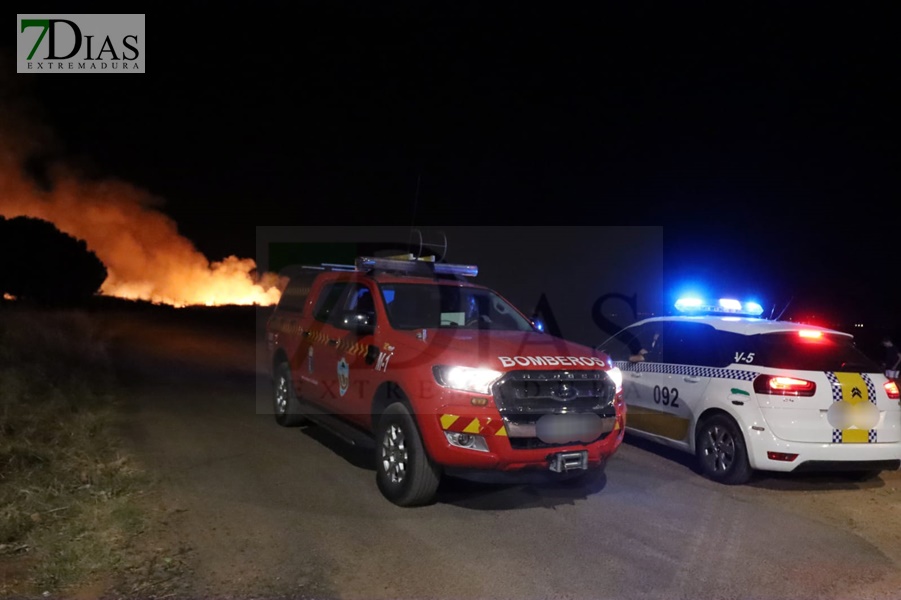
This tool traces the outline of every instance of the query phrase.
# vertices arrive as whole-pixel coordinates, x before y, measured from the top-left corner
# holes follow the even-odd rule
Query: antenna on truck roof
[[[423,249],[441,249],[433,253],[437,256],[434,257],[435,262],[443,262],[447,255],[447,249],[448,243],[446,234],[441,231],[437,232],[442,238],[441,243],[425,243],[421,230],[415,228],[411,230],[411,238],[414,232],[418,238],[418,249],[415,255],[417,259],[423,259]],[[411,243],[410,245],[412,250],[413,243]]]

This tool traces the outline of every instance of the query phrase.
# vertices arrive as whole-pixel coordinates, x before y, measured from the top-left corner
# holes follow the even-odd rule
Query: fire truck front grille
[[[526,450],[592,443],[607,437],[614,427],[616,416],[614,404],[616,385],[604,371],[562,371],[517,371],[506,374],[494,387],[495,402],[503,418],[511,448],[515,450]],[[592,413],[600,418],[597,428],[598,435],[593,439],[581,438],[563,444],[540,438],[539,420],[566,418],[553,415],[576,415]]]
[[[494,393],[495,401],[502,415],[507,416],[579,413],[593,412],[601,416],[616,416],[613,404],[615,393],[615,384],[604,371],[571,371],[561,370],[559,371],[516,371],[508,373],[496,384]]]

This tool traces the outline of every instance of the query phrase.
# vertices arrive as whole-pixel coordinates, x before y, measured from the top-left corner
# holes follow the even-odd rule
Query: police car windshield
[[[533,325],[497,294],[487,289],[452,285],[391,283],[379,285],[391,324],[396,329],[451,328],[482,329],[516,331],[534,331]]]

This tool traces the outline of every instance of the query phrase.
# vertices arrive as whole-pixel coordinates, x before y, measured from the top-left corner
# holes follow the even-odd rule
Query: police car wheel
[[[749,464],[747,450],[742,434],[734,420],[730,416],[719,414],[704,420],[699,426],[696,439],[696,453],[702,473],[708,478],[721,483],[733,485],[746,483],[750,478],[752,470]]]
[[[305,419],[301,411],[301,407],[293,385],[289,367],[287,363],[282,363],[277,366],[273,380],[273,406],[276,423],[285,427],[295,427],[304,423]]]
[[[433,463],[427,455],[413,417],[405,405],[401,403],[394,403],[386,408],[379,419],[376,430],[376,476],[378,488],[387,499],[399,506],[415,506],[429,504],[434,500],[441,475],[439,467]]]

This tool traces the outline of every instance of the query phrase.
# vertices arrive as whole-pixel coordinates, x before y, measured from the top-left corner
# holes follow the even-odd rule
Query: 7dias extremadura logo
[[[17,73],[145,73],[144,24],[144,14],[106,15],[90,14],[74,15],[18,15],[17,20]]]

